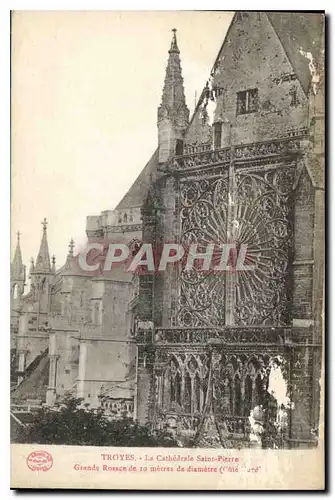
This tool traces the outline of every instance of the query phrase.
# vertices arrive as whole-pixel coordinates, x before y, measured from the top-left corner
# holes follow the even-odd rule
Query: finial
[[[73,238],[71,238],[69,245],[69,255],[73,256],[73,253],[75,252],[73,252],[75,244]]]
[[[46,218],[44,218],[44,219],[41,223],[43,227],[43,231],[46,232],[48,222]]]
[[[176,34],[177,30],[174,28],[172,29],[173,35],[173,36],[169,53],[180,53],[177,43]]]
[[[20,236],[21,234],[18,230],[17,233],[17,241],[19,244],[20,240]]]

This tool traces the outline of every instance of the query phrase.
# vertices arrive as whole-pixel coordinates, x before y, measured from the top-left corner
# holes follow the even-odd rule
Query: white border
[[[0,478],[1,492],[4,497],[12,496],[14,492],[9,492],[9,396],[9,377],[9,279],[10,241],[10,193],[9,189],[10,181],[10,131],[9,127],[10,107],[10,81],[9,77],[10,57],[10,15],[9,10],[16,10],[229,10],[233,8],[241,10],[306,10],[325,9],[327,14],[331,16],[334,11],[334,2],[329,0],[323,3],[307,0],[298,0],[293,3],[289,0],[283,0],[275,5],[264,2],[240,1],[237,6],[217,0],[203,1],[170,0],[166,2],[143,1],[139,3],[133,0],[93,0],[83,0],[79,2],[67,0],[50,1],[46,4],[45,0],[20,0],[9,2],[2,0],[0,10],[0,44],[1,74],[0,82],[1,110],[1,131],[0,136],[1,144],[0,148],[1,156],[0,181],[0,204],[2,243],[0,247],[2,267],[1,278],[1,326],[0,330],[1,340],[1,361],[2,371],[0,379],[1,387],[1,423],[0,428],[3,435],[1,450],[1,471]],[[332,57],[328,59],[329,101],[333,82],[334,54],[334,41],[329,28],[328,51]],[[330,236],[328,241],[331,259],[334,246],[334,234],[332,230],[332,223],[335,218],[335,201],[330,190],[329,197],[329,221]],[[328,328],[328,346],[331,350],[328,356],[328,386],[332,378],[332,364],[335,341],[329,342],[333,333],[331,319],[329,317]],[[330,163],[334,141],[330,140],[328,155],[328,188],[335,186],[335,180],[334,167]],[[334,415],[333,408],[334,399],[330,393],[329,398],[329,424],[331,420],[330,415]],[[334,109],[332,102],[328,112],[328,125],[330,129]],[[334,474],[334,460],[329,467],[329,485],[331,488],[331,478]],[[335,309],[335,295],[331,295],[332,299],[328,301],[329,311]],[[334,432],[329,442],[330,452],[334,449]],[[334,272],[334,266],[332,266],[329,287],[333,284]],[[44,494],[39,494],[40,498],[44,498]],[[99,493],[92,493],[93,497]]]

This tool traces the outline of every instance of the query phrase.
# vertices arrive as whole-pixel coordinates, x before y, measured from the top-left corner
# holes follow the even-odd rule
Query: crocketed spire
[[[11,276],[12,280],[18,280],[20,281],[25,280],[25,266],[23,265],[20,244],[20,234],[21,233],[17,232],[17,242],[14,257],[11,268]]]
[[[50,260],[48,244],[47,237],[47,225],[48,223],[45,217],[42,223],[43,228],[43,232],[39,252],[36,260],[34,272],[51,272]]]
[[[177,144],[182,142],[184,133],[189,123],[189,111],[186,105],[183,82],[182,72],[176,33],[176,29],[173,29],[173,35],[171,43],[166,71],[161,104],[158,109],[158,159],[159,163],[163,163],[176,153]]]
[[[176,29],[173,29],[173,34],[166,71],[161,104],[158,110],[158,121],[167,116],[173,119],[174,122],[179,124],[183,127],[186,128],[189,118],[189,111],[186,105],[183,82],[181,63],[179,55],[180,53],[177,43],[176,33]]]

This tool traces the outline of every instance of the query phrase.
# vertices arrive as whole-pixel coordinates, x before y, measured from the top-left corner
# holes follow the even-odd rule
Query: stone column
[[[169,371],[168,369],[164,371],[163,380],[163,409],[168,410],[170,409],[170,376]]]
[[[56,380],[57,366],[57,362],[58,356],[56,355],[49,355],[50,364],[49,371],[49,385],[47,391],[46,398],[46,402],[48,406],[52,406],[55,402],[56,396]]]
[[[46,397],[46,401],[47,405],[51,406],[54,404],[56,397],[56,386],[57,366],[57,362],[58,356],[56,353],[56,332],[51,332],[49,336],[49,360],[50,364],[49,369],[49,382]]]
[[[153,353],[143,352],[145,348],[141,346],[139,349],[139,355],[137,375],[137,394],[136,403],[137,407],[136,411],[137,419],[140,423],[145,423],[157,417],[154,413],[154,402],[155,394],[153,393],[154,389],[153,359]],[[144,357],[146,354],[146,360],[144,365]]]
[[[159,410],[163,407],[162,406],[163,388],[162,386],[163,380],[163,373],[162,369],[158,369],[157,371],[156,369],[157,381],[157,406]]]
[[[80,343],[79,362],[78,374],[77,397],[79,398],[84,398],[85,378],[86,369],[87,355],[87,343],[81,339]]]
[[[234,166],[234,149],[231,145],[230,150],[230,159],[228,187],[228,198],[227,221],[227,244],[236,244],[236,223],[235,219],[236,215],[236,202],[237,204],[236,195],[235,177]],[[236,278],[234,269],[229,269],[226,274],[226,292],[225,321],[226,325],[233,325],[234,323],[235,300],[236,288]],[[230,130],[230,144],[231,142],[231,128]],[[231,267],[236,265],[235,261]]]

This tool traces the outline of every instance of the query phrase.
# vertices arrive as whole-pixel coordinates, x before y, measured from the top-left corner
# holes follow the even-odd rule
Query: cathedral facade
[[[87,241],[115,241],[126,244],[133,252],[145,242],[159,246],[167,242],[187,247],[196,243],[200,255],[209,244],[247,245],[247,261],[254,267],[251,272],[201,273],[195,265],[191,270],[169,265],[163,273],[133,274],[118,266],[108,275],[87,276],[78,266],[71,240],[66,263],[59,270],[50,259],[47,238],[47,221],[43,222],[40,251],[29,272],[31,283],[29,294],[23,293],[26,278],[18,239],[12,270],[12,349],[13,369],[12,410],[17,419],[26,406],[51,405],[69,391],[94,407],[102,405],[111,416],[130,415],[141,422],[152,421],[158,428],[169,428],[184,446],[219,447],[273,446],[291,448],[316,445],[320,413],[324,248],[324,17],[320,14],[236,12],[191,118],[186,104],[179,47],[175,29],[169,51],[161,104],[158,109],[158,148],[116,209],[87,217]]]

